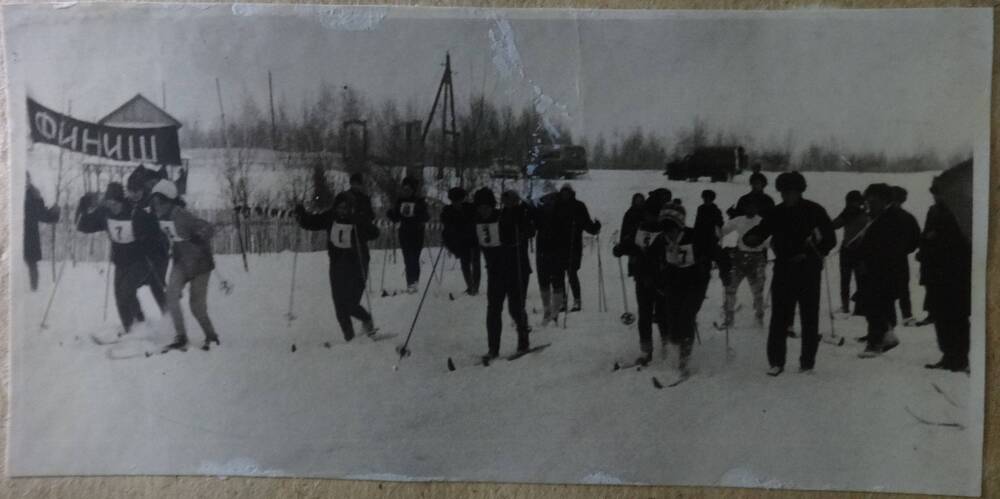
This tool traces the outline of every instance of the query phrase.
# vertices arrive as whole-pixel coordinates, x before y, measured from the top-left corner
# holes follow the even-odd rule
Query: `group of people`
[[[840,312],[863,316],[868,325],[860,358],[873,358],[899,345],[895,326],[934,323],[943,357],[925,367],[966,372],[968,365],[971,270],[971,245],[940,196],[936,178],[930,190],[936,196],[922,231],[914,216],[905,210],[906,190],[880,183],[847,194],[843,211],[832,221],[822,206],[805,198],[806,178],[794,171],[777,175],[778,204],[766,192],[767,178],[757,170],[750,177],[751,190],[726,211],[727,221],[711,190],[705,190],[691,226],[684,206],[666,187],[633,196],[612,254],[628,258],[628,275],[634,279],[641,365],[651,361],[653,352],[652,326],[656,324],[664,351],[669,343],[677,345],[679,369],[687,372],[701,308],[715,268],[725,292],[721,328],[733,327],[738,287],[746,280],[752,290],[755,324],[764,327],[768,255],[773,252],[767,349],[770,376],[779,376],[786,368],[787,344],[798,308],[801,340],[799,371],[814,370],[819,342],[819,310],[826,257],[837,245],[836,229],[844,229],[840,249]],[[499,355],[504,304],[516,327],[518,353],[531,349],[526,300],[531,273],[535,272],[543,309],[542,327],[558,322],[560,315],[581,310],[579,271],[582,261],[583,233],[600,234],[601,227],[568,183],[557,189],[548,181],[537,199],[524,199],[513,189],[497,194],[487,186],[470,193],[459,186],[448,190],[449,204],[440,211],[443,247],[459,259],[467,295],[476,296],[481,288],[481,259],[486,262],[486,361]],[[76,213],[76,228],[85,233],[106,232],[111,244],[115,298],[124,334],[145,318],[135,293],[147,285],[161,310],[171,315],[177,336],[168,349],[186,349],[188,339],[179,303],[183,288],[188,287],[191,311],[204,332],[204,349],[221,342],[207,313],[207,289],[214,265],[211,244],[213,225],[187,212],[174,184],[157,171],[138,166],[124,185],[110,182],[101,198],[92,192],[81,199]],[[350,188],[323,205],[296,205],[294,212],[301,229],[326,231],[330,286],[336,317],[345,340],[355,338],[354,319],[368,336],[377,331],[371,313],[361,304],[369,277],[369,242],[379,237],[375,212],[360,173],[350,178]],[[397,223],[408,292],[416,292],[420,277],[420,258],[430,211],[416,179],[406,177],[385,216]],[[35,289],[40,248],[37,224],[58,221],[59,208],[47,208],[30,181],[25,202],[25,257]],[[927,319],[917,322],[910,303],[909,255],[917,251],[921,285],[925,286]],[[734,232],[735,244],[722,244]],[[534,270],[528,249],[534,245]],[[901,309],[902,321],[897,320],[896,303]],[[851,278],[858,284],[851,294]]]
[[[188,289],[190,310],[205,334],[201,349],[208,350],[212,343],[221,344],[208,314],[207,299],[209,281],[214,265],[211,244],[214,228],[212,224],[196,217],[186,210],[175,183],[165,178],[163,171],[153,170],[139,164],[127,178],[127,183],[109,182],[103,194],[87,193],[79,201],[74,219],[76,230],[85,233],[105,232],[110,242],[109,260],[114,266],[113,284],[115,301],[122,327],[120,334],[131,333],[136,323],[146,320],[136,293],[141,287],[148,286],[161,313],[170,313],[176,335],[166,350],[182,350],[188,347],[188,338],[180,303],[184,288]],[[55,223],[60,211],[55,207],[46,210],[37,189],[30,182],[29,176],[25,206],[25,259],[28,263],[32,291],[37,287],[37,262],[40,258],[38,222]]]

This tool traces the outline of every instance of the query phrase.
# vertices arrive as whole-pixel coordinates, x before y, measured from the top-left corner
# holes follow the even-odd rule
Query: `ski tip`
[[[297,351],[297,346],[293,343],[291,346],[291,352],[293,353]]]
[[[448,295],[450,300],[453,301],[455,300],[455,298],[453,294],[454,293],[449,293],[449,295]]]
[[[448,357],[447,362],[447,366],[449,371],[455,371],[456,369],[455,365],[451,357]]]
[[[613,369],[613,371],[618,371],[621,367],[622,366],[618,363],[620,362],[614,362]]]
[[[842,346],[845,344],[845,340],[844,337],[841,337],[838,342],[837,345],[838,346]]]
[[[145,357],[149,358],[150,357],[152,356],[152,353],[148,351],[144,352]]]
[[[652,382],[655,388],[660,389],[664,388],[663,387],[662,383],[654,376],[652,377],[651,378]]]

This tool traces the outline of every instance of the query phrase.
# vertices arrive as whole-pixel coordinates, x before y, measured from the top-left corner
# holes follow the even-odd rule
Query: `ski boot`
[[[648,366],[652,359],[652,351],[644,351],[641,356],[636,359],[635,364],[643,367]]]
[[[783,367],[779,366],[772,366],[766,373],[767,375],[772,377],[776,377],[783,373]]]
[[[497,352],[491,351],[481,357],[481,361],[484,366],[489,366],[491,362],[499,357],[499,353]]]
[[[161,353],[166,353],[172,350],[177,350],[183,352],[187,350],[188,343],[188,339],[184,336],[177,336],[172,343],[168,345],[163,349]]]
[[[362,323],[362,329],[363,333],[370,338],[375,336],[378,330],[374,325],[373,320],[369,320]]]
[[[570,312],[578,312],[582,310],[582,306],[579,300],[575,300]]]
[[[410,284],[407,286],[406,293],[409,294],[415,294],[418,292],[417,285],[415,284]]]
[[[213,335],[210,337],[206,337],[205,341],[201,347],[201,350],[206,351],[210,351],[210,345],[214,342],[217,346],[222,344],[221,343],[217,335]]]

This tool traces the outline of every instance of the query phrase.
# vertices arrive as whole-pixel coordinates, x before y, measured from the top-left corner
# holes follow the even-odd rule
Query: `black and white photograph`
[[[341,478],[359,480],[675,485],[980,495],[982,482],[986,333],[986,267],[993,14],[991,9],[599,10],[216,4],[69,4],[2,6],[9,140],[10,364],[7,469],[10,476],[175,475]]]

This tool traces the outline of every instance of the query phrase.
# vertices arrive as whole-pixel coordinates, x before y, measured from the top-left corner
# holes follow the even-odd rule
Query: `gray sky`
[[[898,154],[934,149],[944,155],[970,150],[986,131],[981,130],[989,100],[992,25],[988,10],[804,11],[777,13],[615,13],[598,16],[588,12],[378,9],[319,7],[144,6],[80,5],[71,8],[5,7],[11,116],[22,120],[25,93],[58,110],[71,100],[75,117],[94,121],[139,91],[159,103],[165,83],[168,110],[180,120],[212,126],[218,116],[214,79],[220,77],[227,113],[234,114],[247,94],[266,109],[268,69],[274,71],[276,101],[295,117],[323,82],[360,87],[376,103],[387,97],[416,102],[421,113],[428,111],[438,81],[445,50],[452,52],[458,107],[466,106],[468,93],[482,91],[497,103],[537,104],[549,120],[567,125],[576,136],[610,135],[638,126],[668,138],[700,116],[712,127],[753,134],[759,141],[781,143],[790,132],[798,145],[835,140],[852,150],[872,150]]]

